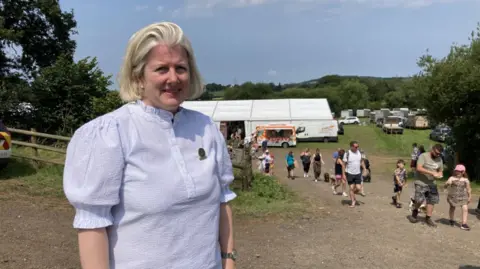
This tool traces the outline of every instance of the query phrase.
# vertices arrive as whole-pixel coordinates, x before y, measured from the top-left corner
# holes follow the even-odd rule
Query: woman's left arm
[[[234,245],[233,226],[233,222],[232,211],[231,206],[227,203],[221,203],[220,208],[220,225],[219,229],[220,235],[219,235],[221,251],[223,253],[232,253],[235,247]],[[223,260],[222,258],[223,268],[228,269],[232,269],[236,268],[235,265],[235,261],[229,258]]]
[[[471,185],[469,180],[467,178],[467,189],[468,199],[468,203],[472,202],[471,201]]]
[[[234,251],[233,218],[232,210],[229,204],[230,201],[236,198],[236,194],[228,186],[233,182],[234,178],[233,169],[231,160],[228,156],[228,152],[223,137],[217,127],[216,129],[217,135],[216,139],[217,145],[217,170],[221,188],[219,225],[219,241],[222,254],[222,263],[224,269],[235,269],[235,259],[236,254]],[[217,126],[213,124],[213,126]]]

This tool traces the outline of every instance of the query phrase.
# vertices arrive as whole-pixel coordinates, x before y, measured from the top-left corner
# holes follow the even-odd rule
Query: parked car
[[[11,156],[11,134],[2,122],[0,119],[0,169],[4,168],[7,165],[9,160]]]
[[[451,135],[451,128],[446,126],[438,125],[440,126],[436,126],[431,132],[429,136],[430,139],[434,141],[443,142],[445,142],[447,138]]]
[[[343,124],[339,124],[338,127],[338,129],[337,134],[342,135],[344,135],[344,129]]]
[[[348,124],[359,124],[360,122],[359,118],[358,117],[350,116],[348,117],[347,117],[341,120],[338,121],[339,125]]]

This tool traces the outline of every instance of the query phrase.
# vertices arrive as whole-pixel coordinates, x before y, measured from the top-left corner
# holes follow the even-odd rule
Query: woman
[[[304,173],[304,178],[309,177],[309,172],[311,164],[311,154],[309,148],[306,148],[304,152],[302,152],[300,158],[302,162]]]
[[[288,175],[287,178],[294,179],[294,175],[293,172],[295,168],[295,161],[293,153],[293,151],[289,151],[286,157],[286,163],[287,171]]]
[[[88,122],[76,131],[68,147],[64,175],[64,188],[66,196],[76,210],[73,227],[78,229],[78,235],[80,258],[83,269],[177,268],[206,268],[217,269],[226,268],[235,268],[235,257],[231,209],[228,203],[237,196],[229,189],[229,184],[233,181],[232,164],[222,135],[210,118],[202,114],[179,106],[188,98],[194,99],[202,94],[203,88],[190,42],[178,25],[167,22],[149,25],[135,33],[129,41],[120,76],[120,95],[128,104],[112,112]]]
[[[323,165],[325,164],[322,157],[322,154],[321,154],[319,149],[317,148],[315,153],[312,159],[313,159],[313,166],[315,182],[317,182],[321,174],[321,169],[323,163]]]
[[[343,175],[345,174],[345,165],[343,161],[344,153],[345,155],[345,150],[341,149],[338,152],[337,160],[336,158],[334,167],[335,175],[335,179],[334,183],[332,180],[332,190],[334,195],[337,195],[337,189],[341,184],[342,188],[342,194],[344,197],[348,197],[346,190],[347,183],[346,179]]]

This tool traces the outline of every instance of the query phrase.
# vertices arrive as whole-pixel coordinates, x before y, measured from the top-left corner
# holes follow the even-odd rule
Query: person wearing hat
[[[448,190],[447,200],[450,206],[449,213],[450,220],[450,224],[453,228],[454,224],[455,226],[454,215],[456,207],[462,207],[462,223],[459,227],[463,230],[470,230],[470,228],[467,224],[468,212],[468,205],[471,201],[471,188],[469,180],[466,175],[466,169],[464,165],[459,164],[455,167],[453,175],[446,181],[444,187],[449,189]]]

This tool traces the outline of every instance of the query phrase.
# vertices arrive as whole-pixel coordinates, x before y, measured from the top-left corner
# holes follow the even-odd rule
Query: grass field
[[[377,160],[381,159],[380,163],[370,162],[377,173],[390,173],[395,166],[396,160],[403,159],[409,164],[410,156],[412,149],[412,144],[416,142],[419,145],[423,145],[426,150],[438,142],[433,141],[429,139],[430,130],[417,130],[405,129],[403,135],[386,134],[379,128],[374,125],[344,125],[345,134],[339,136],[339,143],[298,143],[296,147],[315,149],[315,148],[326,149],[335,149],[339,148],[348,149],[350,141],[354,140],[359,142],[360,146],[371,160]],[[480,193],[480,184],[477,182],[473,182],[472,187],[476,193]],[[448,177],[450,171],[445,171],[445,177]]]
[[[428,148],[437,142],[428,139],[429,130],[405,130],[404,135],[391,135],[383,133],[381,129],[371,125],[361,126],[345,126],[345,135],[340,135],[338,143],[299,143],[297,147],[304,148],[308,147],[313,150],[317,148],[324,149],[348,148],[351,140],[359,141],[361,147],[369,157],[385,158],[379,163],[372,163],[375,170],[382,173],[389,173],[399,157],[408,161],[411,149],[411,145],[415,142]],[[6,193],[14,191],[32,195],[55,197],[63,197],[62,180],[63,166],[55,165],[42,165],[38,168],[29,161],[13,158],[8,167],[0,172],[0,192]],[[247,214],[267,214],[271,212],[279,212],[297,208],[294,195],[285,190],[281,190],[275,185],[268,185],[255,186],[255,191],[248,193],[242,193],[238,188],[238,184],[234,184],[234,189],[240,194],[235,203],[238,211]],[[39,150],[39,156],[43,158],[64,159],[64,154],[55,153]],[[287,194],[282,198],[265,196],[265,189],[274,189]],[[34,150],[21,147],[14,147],[14,151],[23,155],[32,155]],[[476,189],[480,189],[480,185],[472,184]]]
[[[345,135],[339,135],[339,143],[299,143],[296,147],[308,147],[312,149],[319,147],[321,149],[332,149],[341,148],[345,149],[349,148],[349,143],[354,140],[359,142],[361,148],[369,155],[382,155],[394,157],[400,157],[404,158],[410,156],[412,148],[412,144],[416,142],[419,145],[423,145],[426,149],[434,145],[436,142],[429,140],[429,136],[430,130],[415,130],[405,129],[404,135],[386,134],[379,128],[372,125],[346,125],[344,127]]]

